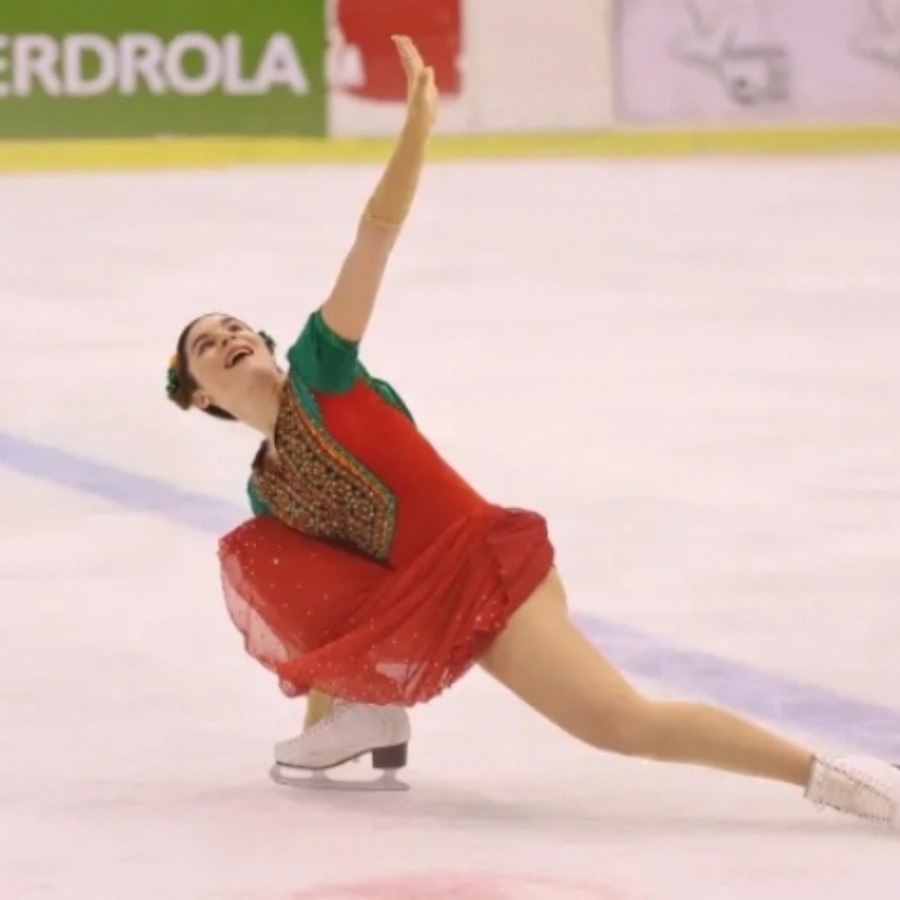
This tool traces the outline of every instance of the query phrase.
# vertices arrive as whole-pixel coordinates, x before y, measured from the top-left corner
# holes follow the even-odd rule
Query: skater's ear
[[[191,399],[192,405],[203,411],[207,411],[214,406],[211,396],[198,389],[193,392]]]
[[[236,421],[235,417],[216,405],[209,395],[197,387],[191,396],[191,404],[205,413],[219,419],[229,421]]]

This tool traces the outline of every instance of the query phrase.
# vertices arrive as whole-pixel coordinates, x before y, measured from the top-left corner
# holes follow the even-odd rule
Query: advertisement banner
[[[669,125],[896,121],[900,115],[900,0],[623,0],[619,7],[616,45],[617,117],[624,124]]]
[[[133,137],[159,135],[324,135],[328,124],[325,78],[325,0],[29,0],[0,6],[0,138],[81,137]]]

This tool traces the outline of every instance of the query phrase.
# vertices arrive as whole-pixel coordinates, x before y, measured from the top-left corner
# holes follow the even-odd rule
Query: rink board
[[[558,135],[440,136],[433,141],[430,154],[434,161],[503,158],[675,157],[697,154],[738,155],[801,155],[875,153],[894,153],[900,150],[900,126],[883,125],[867,127],[673,131],[618,131],[596,134]],[[215,167],[249,164],[296,164],[373,162],[386,158],[391,146],[390,139],[278,139],[224,138],[210,139],[87,140],[77,141],[0,143],[0,172]]]

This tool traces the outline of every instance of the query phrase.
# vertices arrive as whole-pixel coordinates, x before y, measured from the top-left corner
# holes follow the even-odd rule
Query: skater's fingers
[[[417,77],[424,65],[422,58],[414,44],[409,37],[401,35],[396,35],[392,37],[408,76],[411,78]]]

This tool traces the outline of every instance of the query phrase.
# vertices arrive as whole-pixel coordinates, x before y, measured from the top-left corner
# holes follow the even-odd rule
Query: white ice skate
[[[826,807],[869,821],[900,830],[900,768],[869,758],[845,757],[816,757],[811,777],[805,793],[806,799],[821,808]]]
[[[345,790],[378,790],[405,791],[410,787],[396,778],[397,772],[406,765],[410,728],[408,713],[403,707],[354,704],[336,700],[330,713],[315,725],[297,737],[275,744],[275,764],[270,773],[272,780],[279,784],[296,787]],[[330,777],[327,771],[356,760],[371,753],[373,767],[383,773],[377,779],[365,781],[338,780]]]

